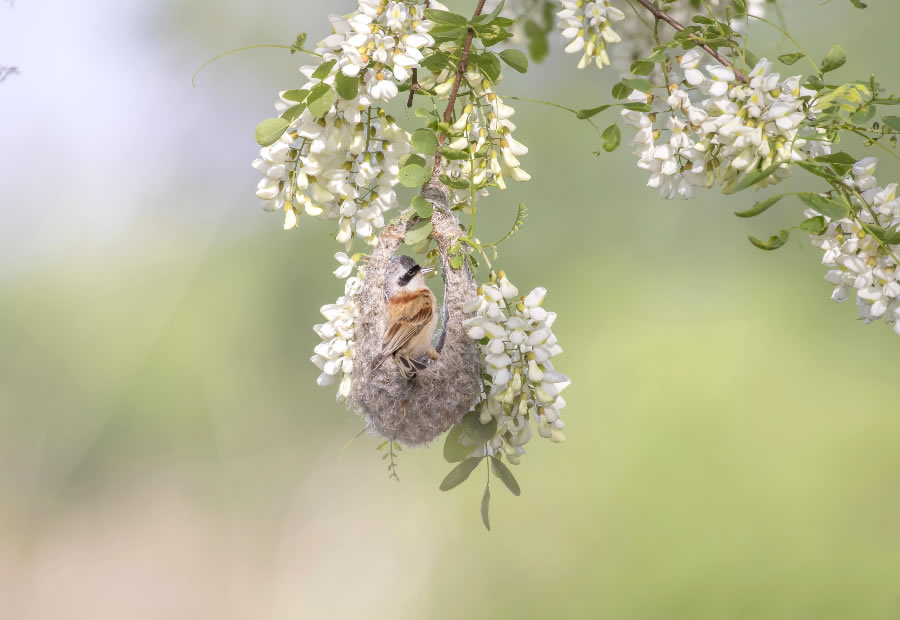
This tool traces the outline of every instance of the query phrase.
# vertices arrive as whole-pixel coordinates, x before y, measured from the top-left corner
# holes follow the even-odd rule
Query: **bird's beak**
[[[427,274],[436,271],[436,268],[423,268],[419,270],[421,274]]]

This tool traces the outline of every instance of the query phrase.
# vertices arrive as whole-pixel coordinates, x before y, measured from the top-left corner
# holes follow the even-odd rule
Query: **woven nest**
[[[412,379],[404,378],[392,359],[374,369],[371,364],[381,351],[385,307],[384,284],[385,270],[391,258],[402,244],[412,221],[389,225],[380,234],[378,244],[369,260],[359,301],[360,314],[355,329],[356,350],[349,404],[365,417],[373,430],[384,437],[409,446],[422,445],[435,439],[461,420],[479,399],[481,392],[480,369],[477,344],[468,337],[463,322],[468,317],[463,311],[464,303],[476,296],[476,285],[467,264],[457,269],[450,265],[449,248],[463,233],[456,218],[449,209],[447,190],[434,179],[423,188],[421,195],[434,206],[432,237],[437,243],[441,259],[441,269],[445,286],[441,317],[441,327],[435,346],[441,357],[431,362]]]

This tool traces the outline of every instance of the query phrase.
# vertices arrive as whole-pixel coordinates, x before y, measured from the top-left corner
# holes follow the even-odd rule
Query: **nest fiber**
[[[374,370],[371,365],[381,350],[385,308],[384,279],[388,262],[403,242],[411,223],[392,224],[384,229],[368,263],[359,302],[360,315],[355,328],[356,351],[349,403],[369,422],[372,429],[386,438],[411,446],[428,443],[459,422],[478,400],[481,394],[480,367],[476,343],[468,337],[463,322],[467,317],[463,310],[464,303],[476,296],[476,285],[467,264],[455,270],[450,264],[449,251],[451,246],[463,233],[456,218],[448,208],[448,196],[442,184],[432,180],[421,193],[434,207],[432,236],[438,244],[445,288],[442,310],[442,326],[435,349],[440,353],[440,359],[431,362],[412,379],[405,379],[391,358]]]

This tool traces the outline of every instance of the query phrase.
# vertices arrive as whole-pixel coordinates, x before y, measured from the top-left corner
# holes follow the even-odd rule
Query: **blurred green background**
[[[343,286],[331,276],[332,224],[304,219],[300,232],[283,233],[280,218],[256,208],[253,127],[268,115],[277,90],[297,86],[299,57],[277,50],[255,50],[215,63],[191,86],[191,74],[202,62],[225,49],[260,42],[290,43],[300,30],[324,37],[327,13],[349,11],[353,4],[293,1],[24,2],[0,6],[0,60],[23,71],[0,85],[0,619],[556,618],[695,619],[900,618],[900,434],[898,341],[889,328],[855,322],[855,308],[831,302],[819,253],[798,235],[779,253],[762,253],[745,241],[799,221],[799,207],[786,204],[749,223],[731,215],[754,199],[707,193],[692,202],[660,202],[626,149],[595,157],[600,142],[588,126],[554,109],[518,102],[518,138],[532,149],[522,162],[534,180],[493,196],[483,212],[484,239],[510,226],[519,200],[531,207],[527,227],[505,246],[502,264],[520,289],[548,286],[547,308],[558,311],[559,368],[570,375],[565,446],[534,441],[516,473],[524,489],[519,499],[495,485],[490,534],[479,523],[480,479],[445,495],[436,486],[449,468],[436,448],[401,453],[398,484],[389,480],[374,438],[362,437],[341,452],[363,423],[334,402],[334,389],[317,389],[311,356],[319,306],[335,299]],[[796,0],[783,8],[794,33],[817,58],[837,41],[849,50],[843,80],[876,74],[897,92],[893,39],[900,6],[885,1],[857,11],[849,3]],[[608,102],[613,72],[577,69],[555,40],[553,56],[526,76],[510,75],[499,92],[548,99],[580,108]],[[794,51],[776,34],[756,25],[751,41],[760,57]],[[897,163],[882,156],[882,184],[898,179]]]

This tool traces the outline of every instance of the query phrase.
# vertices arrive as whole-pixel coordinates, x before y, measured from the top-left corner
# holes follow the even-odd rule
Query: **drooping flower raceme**
[[[612,27],[613,23],[620,22],[626,18],[624,12],[611,4],[610,0],[598,0],[587,2],[580,0],[560,0],[561,10],[557,13],[563,38],[568,42],[565,48],[566,53],[583,53],[577,67],[583,68],[594,62],[600,69],[611,64],[606,45],[617,43],[622,39]]]
[[[824,251],[822,262],[829,269],[824,279],[835,286],[831,299],[843,303],[854,292],[860,319],[867,323],[882,319],[893,326],[895,333],[900,334],[900,244],[883,244],[866,230],[876,226],[890,233],[896,233],[900,227],[900,201],[897,197],[897,184],[893,183],[883,188],[878,186],[874,173],[877,162],[876,158],[870,157],[859,161],[853,167],[847,184],[853,191],[851,202],[858,210],[855,217],[832,220],[826,217],[828,225],[823,235],[811,236],[812,244]],[[808,209],[807,217],[818,216],[817,212]]]
[[[566,402],[560,394],[570,383],[568,378],[554,369],[551,359],[563,351],[551,329],[557,315],[542,308],[547,289],[537,288],[520,298],[518,290],[501,271],[496,281],[479,287],[477,297],[468,302],[463,309],[476,315],[466,321],[469,337],[479,342],[485,371],[489,377],[485,385],[485,399],[479,410],[482,425],[497,420],[497,432],[486,447],[492,455],[502,450],[512,464],[518,464],[535,427],[539,435],[555,442],[565,441],[560,413]]]
[[[790,163],[831,152],[823,131],[810,128],[805,122],[814,115],[809,100],[815,93],[802,87],[798,76],[781,80],[779,73],[771,73],[772,65],[763,58],[748,76],[749,84],[738,82],[732,70],[721,65],[709,65],[700,70],[701,52],[695,48],[684,54],[678,63],[685,80],[669,85],[669,97],[664,101],[655,101],[649,93],[634,90],[628,100],[632,103],[657,105],[650,111],[623,109],[622,116],[625,122],[638,130],[633,143],[639,167],[650,172],[648,186],[658,188],[662,197],[669,199],[676,197],[691,198],[696,187],[710,187],[717,182],[725,188],[735,185],[742,174],[754,170],[778,166],[772,174],[760,183],[761,187],[786,179]],[[661,119],[665,119],[665,126],[659,127]]]
[[[412,69],[417,67],[435,41],[428,33],[433,25],[423,17],[424,6],[395,2],[360,0],[357,9],[347,17],[330,17],[334,33],[321,42],[315,51],[323,57],[322,65],[300,67],[307,80],[302,89],[283,91],[275,109],[290,123],[279,140],[263,148],[253,166],[263,175],[256,192],[266,210],[285,212],[285,229],[296,227],[301,213],[338,221],[337,241],[348,245],[355,235],[374,245],[377,230],[384,226],[384,213],[395,206],[400,159],[410,151],[409,136],[380,106],[398,95],[398,83],[407,80]]]
[[[323,306],[320,311],[327,322],[313,326],[314,331],[323,340],[315,348],[311,361],[322,371],[317,380],[319,386],[327,386],[339,381],[337,400],[342,402],[350,393],[354,351],[354,325],[358,315],[357,298],[362,288],[364,273],[364,269],[361,265],[353,277],[349,277],[357,261],[343,253],[338,253],[334,256],[340,265],[334,274],[340,278],[346,278],[344,294],[333,303]]]

